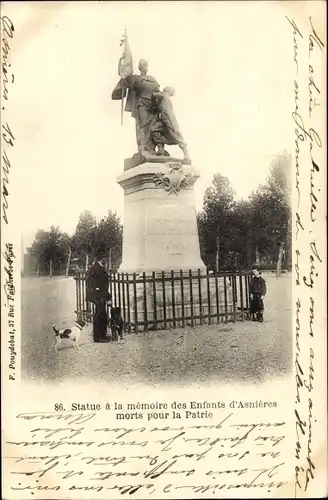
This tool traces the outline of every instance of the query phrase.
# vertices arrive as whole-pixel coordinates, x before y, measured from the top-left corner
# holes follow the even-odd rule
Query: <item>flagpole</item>
[[[121,125],[123,125],[124,107],[124,100],[125,84],[123,78],[122,81],[122,88],[121,105]],[[126,39],[127,35],[127,29],[125,26],[125,30],[123,40],[120,45],[125,44]]]
[[[124,79],[122,82],[122,90],[121,107],[121,125],[123,125],[124,106],[124,94],[125,88]]]

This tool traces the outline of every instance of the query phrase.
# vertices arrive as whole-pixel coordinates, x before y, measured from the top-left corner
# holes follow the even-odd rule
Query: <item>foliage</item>
[[[285,246],[287,251],[290,253],[291,237],[291,220],[292,216],[291,207],[291,160],[289,155],[284,153],[277,156],[277,157],[271,165],[267,182],[264,186],[260,186],[250,197],[250,201],[252,209],[252,236],[255,244],[258,248],[263,259],[272,263],[276,261],[276,255],[281,244]]]
[[[232,226],[231,224],[233,211],[235,206],[234,197],[234,192],[228,178],[216,173],[213,179],[212,186],[205,191],[203,205],[203,211],[198,217],[198,223],[200,238],[201,251],[203,260],[208,262],[212,268],[214,268],[218,249],[220,262],[227,260],[228,248],[227,242],[230,242],[233,235]]]
[[[220,270],[235,268],[249,268],[255,261],[258,252],[262,264],[276,265],[281,244],[285,252],[285,265],[290,266],[291,261],[291,159],[287,153],[282,153],[276,156],[270,167],[266,183],[251,194],[248,200],[235,201],[233,191],[227,178],[217,174],[214,177],[212,186],[205,193],[202,213],[198,216],[201,250],[204,262],[211,268],[215,269],[215,256],[219,245],[219,256]]]
[[[30,254],[35,257],[40,273],[43,274],[48,273],[50,268],[50,260],[52,263],[54,272],[59,272],[61,268],[67,260],[71,243],[71,239],[67,233],[62,233],[59,227],[51,226],[49,231],[39,230],[36,234],[35,238],[29,250]]]
[[[122,226],[120,220],[115,211],[109,210],[107,216],[102,219],[96,227],[96,231],[94,237],[94,247],[95,251],[100,250],[105,254],[103,255],[109,256],[109,252],[111,251],[111,256],[112,264],[120,261],[122,250]],[[93,258],[95,255],[94,251]]]
[[[102,219],[98,222],[90,211],[85,211],[80,215],[75,232],[72,237],[62,231],[57,227],[52,226],[49,231],[40,230],[36,233],[35,238],[28,252],[38,264],[40,274],[48,274],[50,267],[50,260],[52,264],[53,273],[59,273],[63,271],[67,263],[68,258],[71,248],[74,265],[85,268],[86,255],[91,263],[99,249],[109,258],[110,250],[112,263],[116,268],[121,260],[122,244],[122,226],[119,218],[114,211],[109,210],[107,216]]]
[[[97,222],[95,218],[90,211],[86,210],[80,216],[76,228],[75,232],[72,238],[73,255],[82,259],[85,259],[86,255],[89,255],[96,251],[96,245],[95,241],[97,229]]]

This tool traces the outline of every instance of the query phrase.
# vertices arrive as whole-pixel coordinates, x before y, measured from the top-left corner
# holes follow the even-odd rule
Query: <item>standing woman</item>
[[[110,340],[107,336],[108,316],[106,306],[106,304],[112,299],[108,291],[109,285],[109,275],[104,267],[105,263],[104,256],[102,252],[98,250],[94,264],[92,265],[87,274],[86,281],[86,302],[92,302],[95,306],[93,320],[93,334],[94,342],[107,342]]]

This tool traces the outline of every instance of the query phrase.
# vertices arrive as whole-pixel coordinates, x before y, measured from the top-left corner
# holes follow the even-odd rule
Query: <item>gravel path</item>
[[[205,385],[216,380],[223,382],[262,382],[273,377],[283,377],[292,371],[292,324],[291,275],[285,275],[278,279],[273,275],[263,275],[267,281],[268,293],[265,303],[265,320],[263,324],[246,321],[235,323],[135,334],[127,334],[125,343],[92,344],[90,327],[84,334],[81,340],[84,344],[80,351],[70,348],[61,350],[57,355],[54,351],[54,338],[51,326],[56,323],[58,327],[71,326],[75,319],[75,283],[73,279],[26,278],[22,280],[22,376],[28,380],[59,381],[86,378],[90,380],[119,381],[123,384],[142,383],[153,385],[173,384],[181,386],[197,382]]]

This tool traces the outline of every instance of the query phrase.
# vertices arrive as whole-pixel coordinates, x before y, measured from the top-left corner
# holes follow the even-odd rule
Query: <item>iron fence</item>
[[[158,272],[137,274],[118,273],[110,272],[110,280],[109,291],[112,297],[112,306],[120,308],[126,331],[131,332],[147,331],[215,323],[244,320],[248,316],[249,306],[249,293],[250,273],[246,271],[217,273],[203,273],[199,272],[185,271]],[[86,302],[86,275],[84,271],[75,273],[76,287],[76,312],[78,317],[86,321],[91,321],[93,314],[93,305]]]

